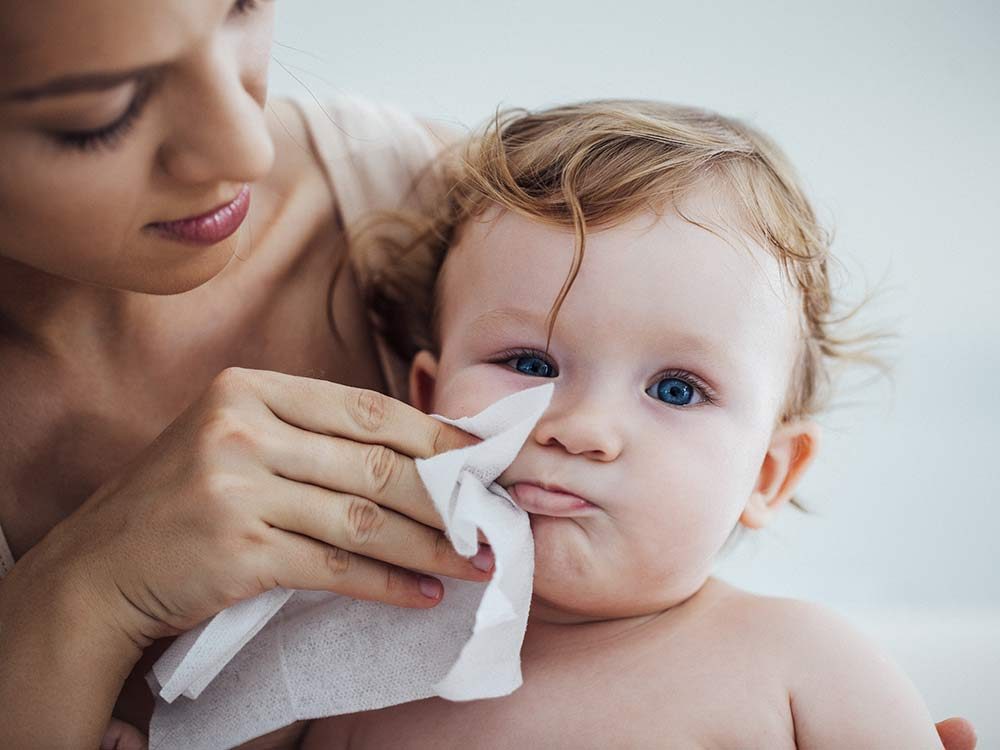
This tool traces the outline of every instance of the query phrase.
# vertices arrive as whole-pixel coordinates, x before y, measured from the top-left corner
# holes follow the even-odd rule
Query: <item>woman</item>
[[[471,564],[451,551],[414,470],[412,459],[467,444],[472,439],[373,391],[401,396],[386,350],[371,337],[346,257],[346,232],[364,210],[398,205],[410,178],[434,152],[426,130],[404,117],[344,102],[329,113],[264,102],[273,6],[268,0],[47,0],[3,5],[0,15],[0,275],[0,393],[5,417],[0,454],[0,528],[11,549],[0,585],[0,747],[80,747],[141,742],[153,703],[142,677],[171,637],[231,604],[274,586],[321,589],[411,607],[433,607],[441,598],[441,584],[425,572],[486,581],[492,564],[486,548]],[[247,746],[293,745],[299,726]]]

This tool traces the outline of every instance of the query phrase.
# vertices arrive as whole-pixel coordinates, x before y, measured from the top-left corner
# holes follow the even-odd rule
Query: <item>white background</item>
[[[790,509],[774,528],[742,545],[722,564],[722,575],[751,589],[824,602],[848,614],[899,659],[921,688],[936,718],[959,712],[976,721],[983,748],[1000,748],[1000,493],[997,424],[1000,420],[1000,243],[997,239],[1000,152],[1000,10],[991,2],[782,3],[549,0],[498,3],[454,2],[286,0],[279,2],[272,92],[321,97],[342,91],[389,101],[431,119],[473,126],[501,104],[532,107],[582,98],[649,97],[700,105],[747,119],[771,134],[796,163],[823,219],[837,230],[834,247],[850,280],[841,290],[852,301],[873,290],[879,294],[858,322],[900,335],[885,350],[894,365],[894,379],[843,394],[840,408],[822,418],[826,435],[821,456],[801,495],[814,512],[806,517]]]

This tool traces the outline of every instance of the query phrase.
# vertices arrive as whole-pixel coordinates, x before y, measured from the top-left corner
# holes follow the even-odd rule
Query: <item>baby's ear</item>
[[[762,463],[756,485],[740,517],[740,523],[747,528],[762,528],[770,522],[778,509],[791,498],[802,476],[818,451],[820,431],[817,424],[809,420],[800,420],[781,424],[775,431]]]
[[[412,360],[409,377],[409,391],[411,405],[426,413],[432,413],[433,405],[438,363],[434,354],[427,350],[420,350]]]

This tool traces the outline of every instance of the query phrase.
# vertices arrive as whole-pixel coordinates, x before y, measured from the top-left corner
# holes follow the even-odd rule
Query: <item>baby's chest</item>
[[[509,697],[462,703],[431,699],[364,714],[353,727],[348,744],[314,745],[320,747],[362,750],[391,747],[436,750],[477,748],[523,750],[535,748],[657,748],[696,749],[795,748],[787,701],[772,695],[763,685],[755,696],[752,686],[734,684],[724,672],[710,679],[680,670],[676,676],[660,673],[646,665],[624,663],[615,668],[610,665],[591,664],[589,669],[569,669],[546,673],[525,669],[525,685]]]

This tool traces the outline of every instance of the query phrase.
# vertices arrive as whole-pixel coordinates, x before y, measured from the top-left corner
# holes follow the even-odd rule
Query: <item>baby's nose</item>
[[[557,403],[554,398],[553,403],[537,423],[533,435],[534,441],[543,446],[558,446],[569,453],[601,461],[614,461],[623,450],[624,439],[621,428],[621,414],[616,412],[611,404]]]

